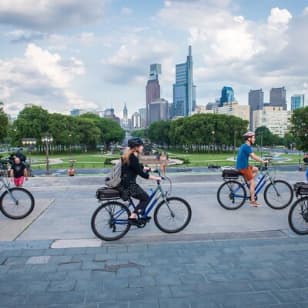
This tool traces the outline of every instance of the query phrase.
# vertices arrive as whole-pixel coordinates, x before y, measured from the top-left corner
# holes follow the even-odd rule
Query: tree
[[[7,135],[9,122],[8,121],[8,117],[4,111],[3,108],[3,104],[4,103],[0,102],[0,125],[1,129],[0,130],[0,141],[3,141],[4,139]]]
[[[165,145],[169,146],[170,144],[170,138],[169,133],[171,124],[170,121],[158,121],[151,124],[148,131],[148,135],[151,141],[160,145]]]
[[[308,107],[304,107],[306,108],[295,109],[293,113],[291,119],[291,134],[294,136],[297,149],[305,151],[308,151]]]
[[[41,136],[47,132],[48,132],[48,122],[49,116],[48,111],[38,106],[28,107],[23,109],[19,114],[17,119],[14,123],[15,136],[15,141],[20,144],[22,139],[26,137],[36,138],[38,141],[41,140]]]

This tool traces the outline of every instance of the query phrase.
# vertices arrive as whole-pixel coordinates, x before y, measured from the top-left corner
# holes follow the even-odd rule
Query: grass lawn
[[[121,155],[118,153],[112,154],[103,154],[98,152],[96,153],[84,153],[80,154],[70,153],[55,154],[51,153],[49,157],[52,169],[67,169],[70,165],[70,160],[75,160],[75,169],[90,168],[99,168],[110,167],[110,164],[105,164],[105,160],[116,159]],[[216,154],[210,153],[189,153],[169,152],[169,157],[181,159],[185,162],[182,166],[191,167],[195,167],[202,166],[206,167],[210,165],[227,166],[234,166],[234,153],[220,153]],[[300,158],[301,162],[303,157],[296,154],[281,154],[278,156],[284,160],[274,160],[274,164],[298,164]],[[31,155],[32,167],[34,169],[46,169],[46,156],[42,154],[40,155]],[[29,159],[29,155],[27,152],[26,154]],[[260,152],[255,154],[260,155]]]

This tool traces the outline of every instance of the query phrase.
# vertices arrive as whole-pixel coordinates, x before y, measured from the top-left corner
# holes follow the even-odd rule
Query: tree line
[[[3,120],[6,116],[2,109],[0,109],[0,120],[1,128],[5,126],[5,129],[1,130],[0,141],[8,143],[17,146],[21,146],[23,138],[35,138],[38,145],[42,144],[41,138],[48,134],[53,137],[53,144],[66,146],[77,145],[84,145],[93,150],[98,145],[103,145],[107,148],[113,143],[121,142],[124,138],[125,132],[116,121],[106,118],[102,118],[95,114],[87,113],[76,117],[55,113],[51,113],[39,106],[32,106],[23,109],[19,114],[17,119],[11,124]]]
[[[242,135],[248,130],[248,121],[242,119],[234,116],[219,114],[197,114],[190,117],[181,118],[174,120],[153,122],[148,129],[134,131],[132,135],[150,139],[152,142],[162,146],[173,147],[189,147],[201,145],[214,145],[218,146],[225,145],[234,146],[239,146],[243,141]],[[295,147],[300,150],[308,151],[308,107],[293,111],[291,119],[291,125],[290,132],[283,137],[273,134],[268,128],[263,126],[256,129],[256,144],[260,146],[264,146],[283,145],[287,147]]]

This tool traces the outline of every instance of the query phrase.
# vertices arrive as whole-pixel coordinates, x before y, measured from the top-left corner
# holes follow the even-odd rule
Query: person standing
[[[250,192],[250,205],[254,207],[261,206],[255,199],[255,177],[258,172],[258,168],[249,164],[249,159],[250,157],[254,160],[264,164],[268,162],[254,154],[252,146],[255,142],[255,132],[248,131],[243,135],[245,142],[240,148],[237,156],[236,167],[239,171],[244,177],[249,184]]]
[[[22,161],[21,161],[20,157],[16,156],[15,155],[13,162],[13,163],[11,166],[10,173],[10,177],[12,177],[15,185],[20,188],[23,184],[25,179],[27,180],[28,179],[28,175],[26,166],[24,162]]]
[[[168,165],[168,156],[166,152],[162,152],[160,156],[160,165],[161,171],[163,176],[165,176],[166,173],[166,169]]]

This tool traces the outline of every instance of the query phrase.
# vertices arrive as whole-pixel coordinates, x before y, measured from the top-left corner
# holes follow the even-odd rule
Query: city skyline
[[[224,0],[194,0],[150,1],[140,5],[140,1],[108,0],[93,0],[86,3],[82,1],[46,1],[38,3],[33,0],[14,0],[0,3],[0,32],[2,47],[0,51],[0,101],[4,102],[6,111],[13,115],[26,104],[38,104],[52,112],[68,112],[74,108],[103,110],[113,107],[117,115],[121,114],[125,102],[130,114],[145,106],[144,87],[148,79],[148,68],[151,63],[161,63],[163,73],[160,77],[161,96],[172,102],[172,87],[175,76],[175,65],[183,62],[183,58],[187,53],[187,46],[192,44],[194,61],[194,82],[197,86],[197,105],[204,105],[220,97],[221,88],[226,85],[233,87],[237,101],[241,104],[248,104],[248,93],[250,89],[262,88],[265,93],[269,93],[271,88],[284,86],[287,90],[288,105],[292,95],[298,93],[308,95],[308,78],[306,72],[308,47],[303,43],[302,38],[308,35],[308,1],[295,2],[290,0],[276,1],[260,1],[253,3],[241,0],[234,1]],[[269,100],[266,94],[265,101]]]

